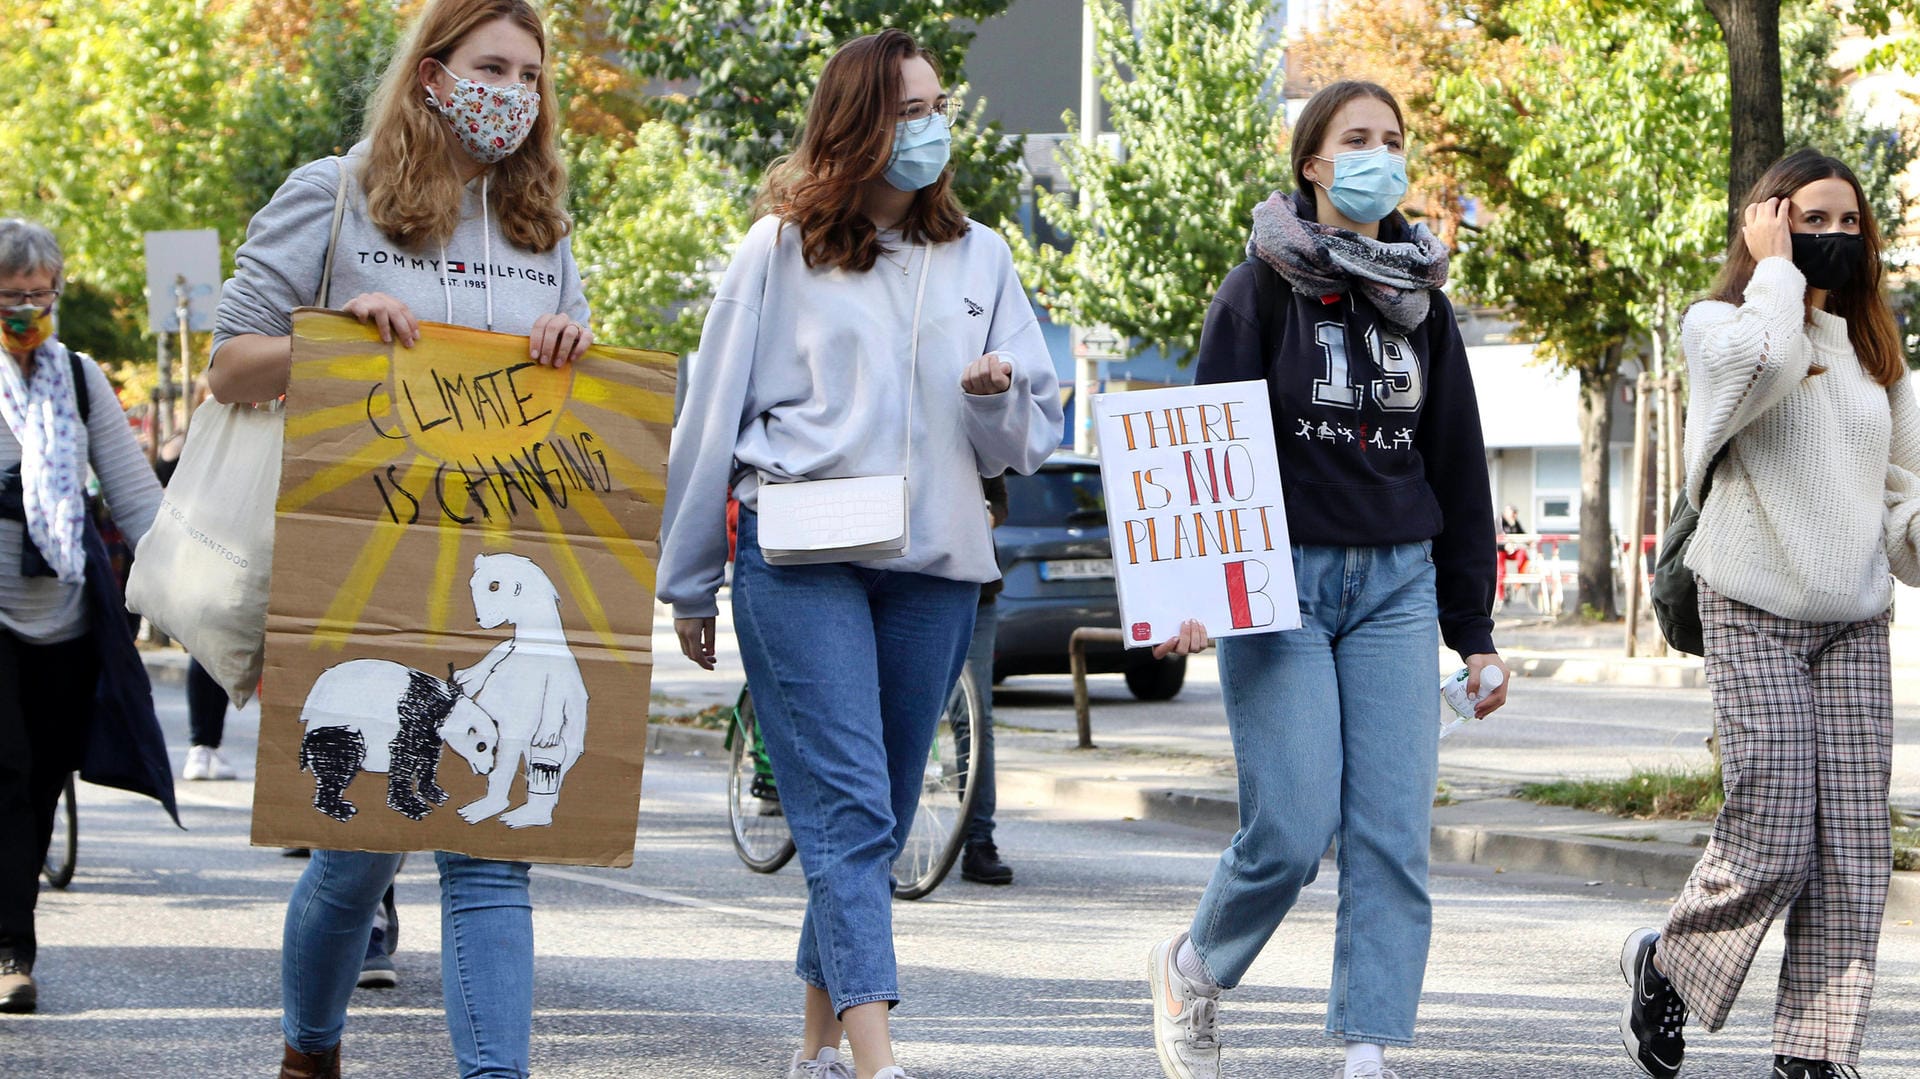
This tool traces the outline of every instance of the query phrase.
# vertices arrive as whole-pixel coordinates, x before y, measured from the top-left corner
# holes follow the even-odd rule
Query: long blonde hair
[[[566,210],[567,175],[555,144],[559,121],[544,28],[537,11],[524,0],[434,0],[413,26],[393,58],[368,106],[364,126],[371,150],[362,178],[372,223],[402,247],[414,249],[448,240],[458,226],[465,193],[451,154],[462,153],[443,116],[427,104],[417,78],[421,62],[429,58],[445,63],[473,29],[506,18],[531,35],[540,46],[543,61],[537,84],[539,99],[537,119],[525,142],[511,156],[492,166],[489,196],[503,233],[517,248],[546,253],[570,232],[572,222]]]

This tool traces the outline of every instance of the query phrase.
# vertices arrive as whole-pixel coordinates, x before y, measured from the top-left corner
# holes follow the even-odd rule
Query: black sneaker
[[[961,862],[962,878],[967,881],[991,885],[1007,885],[1013,882],[1013,870],[1001,860],[994,843],[990,841],[969,842],[964,849]]]
[[[1669,981],[1657,971],[1652,962],[1659,934],[1654,928],[1641,928],[1628,936],[1621,955],[1621,969],[1631,990],[1620,1020],[1623,1043],[1630,1058],[1643,1072],[1654,1079],[1674,1079],[1680,1069],[1684,1053],[1683,1030],[1687,1014],[1686,1006]]]
[[[1774,1079],[1860,1079],[1859,1072],[1854,1067],[1827,1061],[1776,1055],[1773,1072]]]

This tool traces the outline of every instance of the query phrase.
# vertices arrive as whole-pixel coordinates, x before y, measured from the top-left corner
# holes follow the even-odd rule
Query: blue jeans
[[[997,801],[994,759],[994,737],[992,713],[992,669],[997,627],[996,606],[991,602],[978,606],[974,625],[965,660],[980,703],[980,715],[974,731],[969,732],[970,738],[959,743],[964,751],[980,757],[966,834],[966,843],[992,842]]]
[[[442,978],[447,1020],[462,1079],[524,1079],[529,1075],[533,940],[527,864],[485,860],[454,853],[436,853],[442,888]],[[400,864],[400,854],[315,850],[290,899],[284,931],[282,965],[284,1034],[288,1044],[305,1052],[320,1052],[340,1042],[347,1009],[368,945],[374,913]]]
[[[1429,945],[1432,912],[1427,887],[1431,807],[1437,776],[1437,612],[1429,544],[1378,547],[1294,547],[1293,556],[1304,627],[1293,631],[1227,638],[1219,642],[1221,685],[1239,772],[1239,829],[1218,863],[1192,922],[1191,940],[1210,974],[1224,987],[1237,984],[1296,901],[1301,888],[1315,879],[1328,842],[1335,841],[1339,873],[1337,923],[1326,1031],[1345,1040],[1400,1046],[1411,1044]]]
[[[736,635],[780,797],[807,879],[809,900],[798,949],[796,973],[806,983],[829,992],[836,1014],[864,1003],[899,1000],[891,921],[891,866],[912,824],[936,724],[963,663],[980,586],[926,575],[860,568],[849,564],[769,566],[757,546],[757,513],[741,513],[732,595]]]

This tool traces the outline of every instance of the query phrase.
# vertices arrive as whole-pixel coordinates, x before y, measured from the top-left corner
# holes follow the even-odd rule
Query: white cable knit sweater
[[[1688,494],[1696,503],[1714,452],[1730,439],[1733,446],[1716,475],[1685,563],[1723,595],[1785,617],[1809,621],[1854,621],[1878,615],[1891,603],[1890,571],[1909,583],[1920,583],[1920,558],[1914,521],[1920,509],[1920,421],[1909,378],[1883,389],[1863,370],[1851,345],[1844,319],[1817,310],[1805,321],[1805,278],[1789,259],[1775,256],[1759,262],[1740,306],[1707,300],[1690,307],[1682,328],[1691,381],[1685,449]],[[1808,376],[1815,361],[1826,373]]]

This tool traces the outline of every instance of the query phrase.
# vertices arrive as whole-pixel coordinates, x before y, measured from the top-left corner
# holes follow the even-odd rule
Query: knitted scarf
[[[1400,242],[1385,242],[1303,218],[1297,196],[1277,191],[1253,210],[1253,227],[1247,245],[1248,256],[1262,258],[1297,291],[1312,296],[1330,296],[1355,291],[1368,300],[1388,323],[1402,330],[1413,330],[1424,321],[1429,309],[1429,290],[1445,284],[1449,253],[1424,225],[1408,225],[1397,211],[1384,222],[1397,224],[1407,239]]]
[[[84,582],[85,558],[86,465],[79,454],[79,430],[86,422],[78,413],[75,388],[71,386],[71,364],[66,347],[55,338],[38,347],[32,378],[23,378],[14,359],[0,354],[0,414],[20,446],[22,492],[26,530],[29,539],[63,583],[76,584]]]

